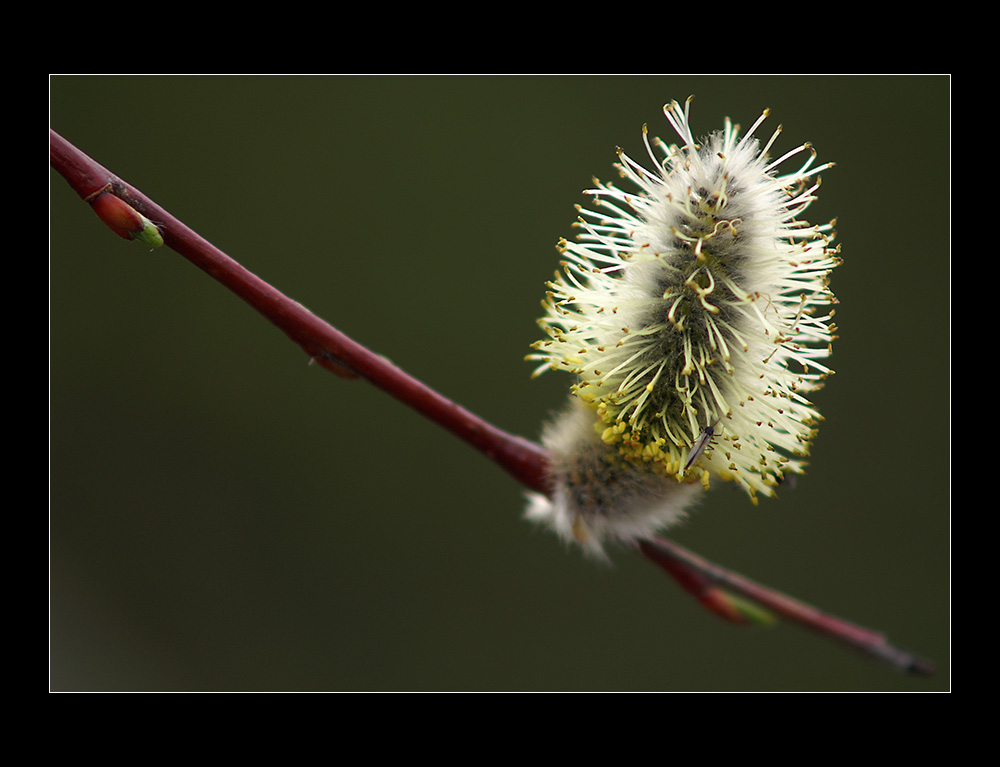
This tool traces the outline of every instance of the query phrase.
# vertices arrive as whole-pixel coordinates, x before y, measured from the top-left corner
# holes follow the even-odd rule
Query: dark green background
[[[949,688],[950,429],[949,424],[949,201],[950,81],[944,77],[56,77],[50,80],[51,126],[280,290],[439,390],[504,428],[533,438],[570,381],[553,374],[531,382],[527,353],[543,292],[591,177],[611,178],[616,145],[642,160],[641,125],[672,141],[661,105],[696,93],[692,121],[698,135],[720,127],[726,114],[747,127],[765,106],[785,128],[776,152],[810,139],[823,161],[835,160],[810,219],[837,219],[845,264],[834,273],[840,335],[833,359],[837,374],[814,399],[826,416],[808,474],[792,489],[755,507],[732,486],[718,485],[675,539],[707,557],[864,625],[941,664],[932,680],[902,677],[787,623],[770,630],[738,630],[708,615],[647,561],[622,551],[611,568],[589,562],[521,519],[521,487],[482,456],[365,383],[341,380],[312,365],[282,333],[178,255],[121,240],[105,228],[56,173],[50,172],[51,688],[58,690],[938,690]]]

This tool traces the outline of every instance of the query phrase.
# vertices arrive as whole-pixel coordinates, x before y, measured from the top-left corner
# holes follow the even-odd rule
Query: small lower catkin
[[[803,144],[774,160],[768,155],[781,129],[762,147],[753,134],[768,115],[766,110],[743,137],[727,118],[724,129],[696,142],[689,126],[690,98],[683,107],[674,101],[663,109],[682,143],[668,146],[642,133],[654,170],[647,170],[619,150],[619,172],[638,192],[603,183],[586,193],[594,197],[593,209],[580,208],[580,232],[574,242],[560,241],[561,269],[549,284],[540,325],[547,335],[527,358],[541,362],[536,374],[550,368],[572,374],[571,405],[547,427],[542,438],[552,457],[552,496],[531,495],[527,515],[599,555],[607,542],[631,543],[679,520],[714,476],[740,484],[756,504],[758,495],[773,496],[775,485],[788,473],[801,473],[821,416],[806,397],[832,372],[825,364],[835,333],[829,275],[839,261],[832,223],[813,226],[800,218],[820,188],[818,174],[833,164],[816,165],[811,144]],[[781,174],[778,168],[798,155],[806,156],[800,168]]]

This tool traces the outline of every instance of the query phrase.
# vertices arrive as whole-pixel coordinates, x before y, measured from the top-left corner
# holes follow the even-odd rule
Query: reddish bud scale
[[[729,598],[725,592],[717,588],[711,588],[698,595],[698,601],[709,610],[725,620],[738,625],[746,625],[750,622],[747,618]]]
[[[767,626],[773,625],[776,621],[775,616],[759,604],[717,587],[712,587],[698,596],[702,605],[729,621],[740,625]]]
[[[135,239],[135,234],[142,231],[144,227],[143,217],[132,207],[113,194],[106,192],[89,201],[90,205],[99,218],[114,232],[125,239],[130,240]]]

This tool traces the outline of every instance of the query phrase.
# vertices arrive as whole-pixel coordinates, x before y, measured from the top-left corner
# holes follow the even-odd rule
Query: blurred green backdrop
[[[569,379],[553,374],[533,382],[524,356],[534,339],[544,282],[557,267],[556,241],[567,235],[592,177],[611,178],[616,145],[642,160],[641,125],[673,142],[661,105],[694,93],[693,122],[698,135],[721,127],[726,114],[747,127],[766,106],[773,112],[761,135],[785,125],[776,152],[812,140],[822,161],[835,160],[809,219],[837,219],[845,264],[834,273],[840,335],[832,362],[838,373],[814,399],[826,416],[808,474],[778,498],[753,507],[738,490],[719,484],[674,538],[713,560],[889,635],[899,645],[938,661],[940,673],[926,681],[897,675],[793,626],[741,631],[705,613],[647,561],[622,552],[611,567],[594,564],[521,519],[522,489],[487,460],[372,387],[335,378],[314,365],[279,331],[177,255],[120,240],[50,170],[50,662],[54,690],[940,690],[949,688],[949,222],[950,81],[944,77],[54,77],[50,81],[50,126],[279,289],[455,400],[510,431],[534,438],[548,413],[561,405]]]

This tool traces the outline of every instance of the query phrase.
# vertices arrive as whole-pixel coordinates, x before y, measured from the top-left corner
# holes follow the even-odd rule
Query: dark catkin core
[[[635,362],[635,367],[649,370],[643,377],[642,385],[656,381],[648,397],[647,414],[634,424],[639,430],[652,425],[654,437],[662,436],[654,425],[665,417],[669,421],[683,421],[688,404],[678,394],[678,386],[707,384],[703,377],[710,377],[715,388],[724,389],[729,373],[720,359],[709,359],[708,364],[692,372],[684,348],[709,349],[717,345],[712,333],[719,332],[731,348],[740,342],[728,328],[739,322],[738,297],[727,283],[744,284],[742,265],[747,257],[744,244],[753,228],[752,214],[742,202],[742,188],[727,182],[725,193],[713,192],[706,186],[690,190],[687,200],[677,208],[676,230],[658,247],[659,260],[650,267],[648,301],[644,315],[636,318],[635,326],[660,328],[656,336],[647,339],[646,350]],[[662,369],[653,366],[658,360],[664,362]],[[718,330],[709,329],[710,319]],[[720,178],[713,189],[723,185]]]
[[[633,504],[626,502],[630,498],[647,496],[645,485],[658,491],[663,482],[662,476],[638,471],[634,463],[625,459],[614,449],[596,441],[585,449],[572,456],[570,461],[558,467],[555,473],[556,486],[567,487],[567,502],[581,514],[589,518],[601,517],[610,519],[628,512]]]

